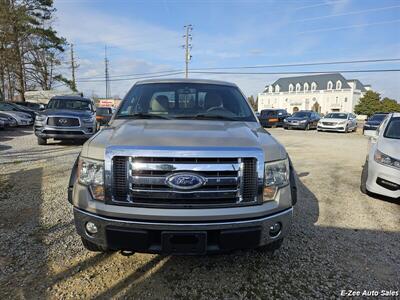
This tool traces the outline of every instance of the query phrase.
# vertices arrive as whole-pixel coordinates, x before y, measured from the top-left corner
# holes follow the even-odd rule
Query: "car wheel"
[[[366,160],[363,167],[361,175],[361,182],[360,189],[363,194],[367,194],[368,192],[367,187],[366,189],[366,184],[368,177],[368,160]]]
[[[349,130],[348,125],[347,126],[346,124],[345,131],[343,132],[348,133],[348,128]]]
[[[46,145],[47,143],[47,139],[39,137],[37,137],[38,146],[39,145]]]
[[[308,123],[305,128],[305,129],[307,132],[310,128],[310,124]]]
[[[81,240],[84,247],[88,250],[94,252],[111,252],[110,249],[107,248],[96,244],[89,241],[81,237]]]

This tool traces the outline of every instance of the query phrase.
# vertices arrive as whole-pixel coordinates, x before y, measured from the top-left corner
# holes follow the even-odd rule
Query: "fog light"
[[[90,222],[87,222],[85,226],[86,227],[86,231],[90,234],[96,234],[98,232],[98,228],[97,227],[94,223]]]
[[[278,222],[270,226],[270,228],[269,233],[271,237],[276,237],[281,231],[281,223]]]

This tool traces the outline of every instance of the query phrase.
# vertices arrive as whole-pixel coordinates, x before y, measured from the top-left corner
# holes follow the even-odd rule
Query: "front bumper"
[[[293,207],[271,215],[249,219],[229,221],[176,222],[142,221],[126,220],[100,216],[74,207],[74,215],[76,230],[81,237],[101,246],[114,250],[127,250],[136,252],[155,253],[196,254],[202,253],[193,253],[189,250],[184,252],[180,251],[175,252],[165,246],[163,239],[164,234],[191,234],[195,235],[200,233],[206,237],[202,242],[205,243],[204,248],[204,253],[222,252],[237,249],[254,248],[268,244],[287,235],[291,225],[293,212]],[[99,231],[93,235],[86,233],[85,226],[88,221],[95,223]],[[270,236],[270,227],[279,222],[283,228],[277,236]]]
[[[368,179],[367,177],[366,187],[369,192],[393,198],[400,198],[400,170],[396,169],[392,167],[386,166],[376,162],[373,157],[368,159]]]
[[[36,136],[46,139],[50,138],[57,139],[87,139],[96,133],[96,126],[92,124],[86,124],[80,127],[71,127],[65,128],[67,127],[44,126],[39,126],[42,124],[36,124],[35,122],[34,131]]]
[[[307,126],[307,122],[303,123],[297,122],[299,123],[291,123],[287,122],[283,124],[284,128],[290,128],[305,129]]]
[[[345,132],[346,128],[346,124],[342,125],[332,125],[334,126],[322,125],[318,124],[317,126],[317,130],[322,131],[330,131],[341,132]]]

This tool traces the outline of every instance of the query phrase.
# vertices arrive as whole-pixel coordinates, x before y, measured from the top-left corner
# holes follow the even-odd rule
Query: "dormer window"
[[[342,88],[342,83],[339,79],[336,83],[336,89],[338,90]]]
[[[301,86],[298,82],[296,85],[296,92],[299,92],[301,90]]]
[[[333,82],[331,81],[329,81],[327,85],[327,90],[332,90],[333,88]]]
[[[270,85],[268,90],[271,94],[273,91],[273,87],[274,86]]]
[[[293,92],[294,88],[293,84],[290,84],[289,87],[289,92]]]
[[[304,86],[303,90],[304,88],[304,92],[308,92],[309,88],[309,84],[307,83],[305,83]]]
[[[279,85],[276,85],[275,88],[275,92],[279,92],[280,90],[280,89]]]
[[[314,82],[312,82],[311,87],[311,91],[315,91],[317,88],[317,84]]]

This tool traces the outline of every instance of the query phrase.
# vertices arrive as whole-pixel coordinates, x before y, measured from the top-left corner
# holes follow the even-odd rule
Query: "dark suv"
[[[34,125],[34,132],[37,137],[39,145],[44,145],[47,143],[47,139],[52,138],[56,140],[85,140],[91,137],[96,132],[97,124],[95,114],[94,104],[92,100],[86,98],[74,96],[56,96],[50,100],[45,110],[41,111],[37,116]]]
[[[308,130],[312,128],[316,129],[318,124],[318,122],[321,118],[319,114],[313,111],[309,111],[304,110],[296,112],[292,115],[294,116],[289,117],[284,120],[284,126],[283,124],[284,129],[288,129],[297,128],[305,130]]]
[[[265,127],[283,126],[284,122],[282,121],[286,118],[290,116],[286,110],[282,109],[265,109],[261,111],[259,118],[259,120],[262,126]]]

